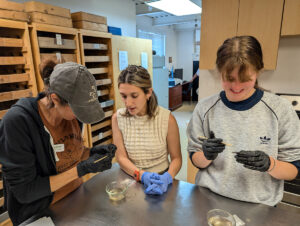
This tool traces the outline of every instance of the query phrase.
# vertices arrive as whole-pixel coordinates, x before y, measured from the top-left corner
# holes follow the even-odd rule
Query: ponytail
[[[154,91],[152,91],[152,94],[147,102],[147,113],[149,117],[150,118],[155,117],[156,110],[158,105],[157,97]]]
[[[48,103],[48,108],[50,108],[54,107],[54,104],[50,96],[51,94],[50,90],[49,92],[50,82],[50,77],[54,69],[58,62],[56,60],[52,59],[47,59],[41,63],[39,67],[40,71],[40,74],[44,83],[44,92],[48,99],[49,105]],[[56,94],[58,97],[61,105],[66,105],[69,103],[61,97],[57,94]]]

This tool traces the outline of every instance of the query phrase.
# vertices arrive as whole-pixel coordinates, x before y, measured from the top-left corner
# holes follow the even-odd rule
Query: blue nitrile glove
[[[144,190],[145,194],[150,195],[162,195],[163,193],[163,192],[158,184],[152,184],[149,186]]]
[[[146,188],[152,184],[153,184],[152,179],[154,179],[159,180],[160,176],[156,173],[149,172],[145,172],[142,174],[141,181],[143,183],[145,188]]]
[[[166,171],[163,175],[159,175],[159,180],[153,179],[152,178],[151,182],[156,184],[160,187],[163,192],[166,192],[168,188],[168,185],[171,184],[172,184],[173,180],[172,176],[167,172]]]

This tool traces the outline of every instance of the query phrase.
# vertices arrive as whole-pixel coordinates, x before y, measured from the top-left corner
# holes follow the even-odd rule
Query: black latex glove
[[[97,154],[95,153],[86,160],[83,161],[79,163],[78,164],[77,166],[78,176],[81,177],[88,173],[95,173],[104,171],[111,168],[112,167],[112,163],[111,163],[113,156],[109,155],[111,154],[104,155],[106,154]],[[104,158],[101,160],[99,159]]]
[[[203,143],[202,144],[202,149],[207,160],[212,160],[216,159],[218,154],[222,152],[225,148],[225,144],[222,143],[222,139],[218,138],[216,138],[212,130],[210,133],[210,138],[207,139],[199,138]]]
[[[94,155],[95,154],[109,155],[113,157],[112,158],[116,155],[115,154],[117,147],[113,144],[110,144],[106,145],[101,145],[93,147],[90,150],[90,156]]]
[[[271,163],[268,155],[262,151],[256,150],[258,151],[247,151],[243,150],[241,151],[236,153],[235,157],[237,162],[238,162],[244,165],[246,168],[263,172],[267,171],[269,168]]]

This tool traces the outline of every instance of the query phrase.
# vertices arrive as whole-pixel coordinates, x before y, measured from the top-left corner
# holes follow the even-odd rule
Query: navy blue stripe
[[[256,89],[256,90],[252,95],[252,96],[245,100],[237,102],[232,102],[228,100],[226,96],[225,91],[222,91],[220,94],[221,99],[224,104],[229,108],[233,110],[242,111],[248,110],[250,109],[258,103],[261,99],[263,97],[264,91],[260,90],[261,89]]]
[[[264,101],[262,99],[262,101],[272,112],[275,116],[278,121],[278,118],[276,114],[272,108]]]
[[[289,163],[293,164],[298,170],[298,177],[300,174],[300,160],[291,162]]]
[[[192,163],[196,168],[201,169],[199,167],[195,165],[192,159],[192,156],[197,152],[190,152],[189,155],[190,159]]]

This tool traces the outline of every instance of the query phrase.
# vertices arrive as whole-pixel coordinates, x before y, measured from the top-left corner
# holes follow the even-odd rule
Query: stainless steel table
[[[211,209],[217,208],[226,210],[233,214],[237,214],[247,225],[260,226],[275,226],[279,225],[290,226],[295,226],[300,225],[300,215],[284,210],[259,204],[246,203],[220,196],[204,188],[188,183],[175,180],[173,184],[165,194],[161,196],[149,196],[144,194],[143,189],[143,185],[139,183],[135,183],[129,188],[125,199],[119,202],[111,202],[105,190],[105,185],[114,180],[122,180],[130,177],[121,170],[118,164],[114,164],[111,170],[106,171],[97,175],[85,183],[78,189],[67,197],[54,205],[50,209],[50,215],[55,225],[89,226],[94,225],[104,225],[123,226],[160,225],[165,226],[172,225],[207,225],[206,220],[206,213]]]

